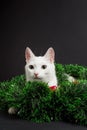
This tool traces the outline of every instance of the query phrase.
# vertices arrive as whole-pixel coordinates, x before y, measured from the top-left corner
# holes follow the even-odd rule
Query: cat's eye
[[[41,65],[43,66],[40,68],[45,69],[47,68],[47,65]]]
[[[30,69],[34,69],[34,66],[33,65],[29,65],[29,67]]]

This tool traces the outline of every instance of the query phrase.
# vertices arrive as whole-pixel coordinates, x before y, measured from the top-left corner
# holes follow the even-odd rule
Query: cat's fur
[[[40,81],[44,82],[48,84],[48,87],[55,86],[59,87],[58,86],[58,81],[56,75],[54,61],[55,63],[55,54],[54,49],[50,47],[47,51],[44,56],[35,56],[31,49],[28,46],[25,51],[25,57],[26,61],[25,70],[26,79],[27,83],[29,81]],[[11,114],[16,114],[17,110],[16,108],[12,107],[11,106],[8,110],[8,113]],[[75,82],[75,79],[71,76],[70,76],[67,74],[65,74],[65,75],[70,82]]]
[[[35,56],[33,52],[32,52],[30,48],[27,47],[25,53],[26,63],[25,67],[26,81],[41,81],[47,83],[49,87],[52,86],[57,86],[58,82],[56,76],[54,61],[55,61],[55,53],[53,49],[54,48],[49,48],[45,54],[44,56]],[[32,67],[34,68],[31,68]]]
[[[47,83],[49,87],[52,86],[57,86],[58,83],[56,75],[54,61],[55,63],[55,53],[53,48],[49,48],[45,54],[44,56],[35,56],[31,49],[28,46],[25,51],[25,57],[26,61],[25,70],[26,79],[27,83],[29,81],[41,81]],[[8,113],[11,114],[16,114],[17,110],[15,109],[17,108],[11,107],[8,109]]]

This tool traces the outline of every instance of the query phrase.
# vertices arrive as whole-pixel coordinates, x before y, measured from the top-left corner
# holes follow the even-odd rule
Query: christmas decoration
[[[9,108],[12,107],[16,108],[17,112],[16,115],[23,119],[30,120],[28,121],[39,122],[37,123],[43,122],[58,121],[60,120],[69,122],[85,126],[87,126],[87,66],[75,65],[70,64],[70,65],[55,64],[56,68],[56,73],[58,81],[58,87],[54,86],[49,87],[46,83],[38,82],[26,82],[25,77],[25,75],[21,75],[14,77],[11,79],[7,81],[0,82],[0,110],[3,111],[8,111]],[[65,73],[70,75],[74,77],[76,79],[75,82],[72,83],[68,81],[66,76]]]

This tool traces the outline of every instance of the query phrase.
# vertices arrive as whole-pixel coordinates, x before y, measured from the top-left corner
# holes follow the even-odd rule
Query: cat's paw
[[[72,76],[68,76],[68,81],[72,83],[75,82],[75,78]]]
[[[13,107],[11,107],[8,109],[8,113],[11,114],[16,114],[17,113],[17,109]]]
[[[80,82],[72,76],[69,76],[68,79],[68,81],[72,83],[77,84]]]
[[[75,79],[73,83],[75,84],[79,84],[79,81]]]

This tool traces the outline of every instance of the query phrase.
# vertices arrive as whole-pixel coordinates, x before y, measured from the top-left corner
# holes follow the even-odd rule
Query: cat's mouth
[[[34,77],[34,79],[39,80],[43,79],[39,77]]]

